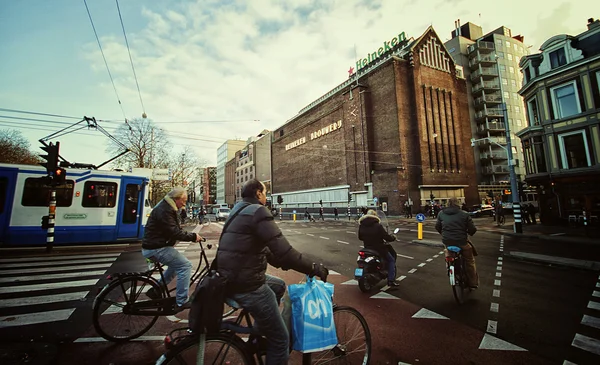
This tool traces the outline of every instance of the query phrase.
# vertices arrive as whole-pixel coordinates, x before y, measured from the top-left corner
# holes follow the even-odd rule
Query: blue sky
[[[359,55],[367,53],[403,30],[408,37],[418,37],[431,23],[443,40],[448,39],[456,19],[481,25],[486,33],[503,24],[512,29],[513,35],[522,34],[534,53],[547,38],[560,33],[577,34],[585,30],[588,18],[600,15],[589,13],[596,1],[586,0],[572,3],[556,0],[545,0],[543,9],[539,9],[539,1],[528,2],[511,0],[495,3],[466,0],[379,1],[351,0],[326,1],[298,0],[292,1],[254,0],[248,5],[243,0],[171,1],[120,0],[119,2],[146,111],[149,117],[169,133],[185,133],[191,138],[172,138],[174,151],[191,145],[200,158],[213,166],[216,162],[216,148],[229,138],[246,138],[265,129],[277,128],[302,108],[347,78],[347,69],[354,64],[354,45]],[[72,116],[94,116],[100,119],[123,120],[124,116],[119,106],[91,27],[83,0],[24,0],[20,1],[0,1],[0,107]],[[88,0],[88,4],[127,118],[141,117],[142,111],[120,24],[115,2],[110,0]],[[110,157],[105,152],[106,138],[96,131],[60,138],[61,148],[68,159],[84,162],[99,163]],[[21,130],[36,150],[40,139],[62,125],[21,121]],[[15,125],[16,119],[0,117],[0,129]],[[179,123],[183,121],[216,121],[226,122],[204,123]],[[4,116],[28,116],[11,113],[0,112]],[[109,130],[118,124],[103,124]]]

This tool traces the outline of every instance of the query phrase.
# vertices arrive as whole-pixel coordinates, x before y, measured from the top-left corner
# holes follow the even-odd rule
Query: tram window
[[[45,178],[27,178],[24,185],[22,198],[21,202],[22,206],[49,206],[50,200],[50,187],[44,184]],[[56,207],[66,207],[71,206],[73,197],[74,184],[74,180],[66,180],[66,184],[55,186],[56,194]]]
[[[93,181],[87,181],[84,186],[84,190],[82,198],[82,206],[92,208],[110,208],[115,207],[116,203],[117,183]]]
[[[4,206],[6,201],[8,184],[8,178],[4,177],[0,177],[0,214],[2,214],[4,210]]]
[[[140,192],[140,187],[136,184],[126,184],[125,195],[124,208],[123,219],[123,223],[136,223],[138,214],[138,204]]]

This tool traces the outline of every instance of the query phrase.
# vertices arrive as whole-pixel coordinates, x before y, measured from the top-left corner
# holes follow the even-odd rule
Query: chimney
[[[588,30],[594,29],[600,26],[600,20],[592,18],[590,18],[589,17],[587,26]]]

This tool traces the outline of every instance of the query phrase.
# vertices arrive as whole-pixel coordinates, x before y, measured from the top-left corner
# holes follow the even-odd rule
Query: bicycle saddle
[[[447,250],[457,253],[459,253],[461,250],[461,248],[457,246],[449,246],[448,245]]]

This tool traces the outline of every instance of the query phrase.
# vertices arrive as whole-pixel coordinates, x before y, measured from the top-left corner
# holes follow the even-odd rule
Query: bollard
[[[293,220],[295,223],[296,219],[296,215],[294,212],[293,216]]]
[[[281,222],[282,219],[282,209],[280,206],[279,213],[279,218]]]
[[[583,217],[583,221],[584,227],[588,228],[587,227],[587,217],[585,209],[583,209],[582,213]]]
[[[423,238],[423,223],[419,222],[418,225],[418,240],[422,240]]]

